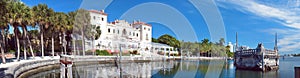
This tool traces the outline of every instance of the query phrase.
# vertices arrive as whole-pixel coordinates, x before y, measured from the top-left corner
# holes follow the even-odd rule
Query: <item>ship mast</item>
[[[238,33],[236,31],[236,42],[235,51],[237,51],[238,47]]]
[[[274,49],[277,53],[278,50],[277,43],[277,33],[275,33],[275,42]]]

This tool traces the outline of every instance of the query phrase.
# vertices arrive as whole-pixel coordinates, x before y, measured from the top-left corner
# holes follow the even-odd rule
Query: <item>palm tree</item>
[[[47,29],[50,24],[49,20],[53,14],[54,13],[53,9],[49,8],[48,7],[46,4],[37,4],[39,5],[35,6],[32,8],[35,20],[35,21],[39,27],[40,29],[41,44],[42,50],[42,57],[44,57],[44,37],[43,39],[44,35],[44,31],[46,27]]]
[[[59,22],[57,19],[58,17],[56,13],[55,12],[53,16],[52,15],[50,20],[49,20],[51,23],[51,27],[49,28],[50,30],[51,35],[51,39],[52,47],[51,45],[52,51],[52,56],[53,58],[55,53],[54,52],[54,45],[55,41],[54,43],[54,37],[55,35],[53,34],[56,34],[58,29],[55,29],[59,26],[57,25]]]
[[[24,48],[24,58],[26,61],[27,57],[27,53],[26,55],[27,51],[28,44],[27,46],[26,41],[29,42],[30,46],[31,53],[33,56],[34,58],[33,51],[31,45],[31,43],[28,38],[27,33],[28,33],[27,30],[27,26],[32,25],[30,26],[35,26],[35,24],[33,20],[32,19],[32,12],[30,8],[26,6],[25,8],[24,6],[24,13],[22,13],[23,15],[22,20],[20,24],[22,28],[23,34],[23,42],[24,46],[23,44]]]
[[[26,12],[30,11],[30,8],[24,4],[20,2],[10,2],[11,5],[9,5],[10,9],[9,10],[9,24],[13,26],[14,28],[14,34],[16,39],[17,45],[17,59],[19,62],[20,58],[20,43],[19,39],[20,33],[19,26],[23,24],[22,23],[26,20],[26,17],[28,17],[28,13]],[[26,55],[26,53],[23,54]],[[26,60],[26,57],[25,58]]]
[[[94,45],[95,42],[94,41],[100,38],[101,33],[100,26],[93,25],[90,27],[94,29],[90,29],[93,31],[87,32],[86,31],[87,37],[88,39],[92,40],[93,45],[92,43],[92,49],[95,49],[95,43]],[[95,52],[94,51],[96,50],[93,50],[93,56]],[[90,28],[89,26],[88,28]]]
[[[28,35],[29,39],[28,37],[29,41],[28,39],[30,45],[35,45],[34,46],[36,47],[32,47],[32,48],[37,49],[37,48],[36,44],[37,45],[39,44],[37,43],[39,39],[37,38],[39,38],[39,34],[38,30],[30,30],[28,33]],[[31,41],[33,41],[33,43],[31,44]]]
[[[5,35],[6,29],[8,29],[8,18],[7,20],[8,16],[7,18],[8,12],[9,11],[7,6],[9,5],[7,0],[1,0],[0,3],[0,8],[2,8],[0,11],[0,26],[2,38],[0,45],[1,52],[2,56],[1,54],[2,59],[2,63],[5,64],[6,62],[5,56],[4,51],[5,53],[5,48],[4,48],[6,43],[5,38],[6,38]]]
[[[66,42],[65,47],[65,51],[71,52],[69,51],[72,50],[66,47],[71,46],[69,45],[72,39],[71,34],[72,36],[73,31],[72,33],[73,29],[73,25],[75,25],[71,22],[69,22],[73,20],[69,19],[71,17],[67,16],[69,15],[64,13],[63,16],[65,17],[64,20],[65,18],[63,25],[64,25],[64,29],[63,33],[64,33],[67,35],[63,37],[66,39],[64,39]]]
[[[219,43],[218,44],[222,46],[225,44],[225,39],[224,38],[220,38]]]
[[[69,23],[68,15],[64,13],[59,14],[61,15],[62,19],[61,24],[62,26],[61,33],[63,33],[63,40],[64,44],[63,42],[64,50],[64,51],[67,55],[67,47],[70,40],[70,36],[69,38],[70,34],[70,30],[71,31],[73,27],[74,26],[70,25],[69,25],[68,21]]]
[[[201,50],[202,51],[207,53],[207,55],[209,51],[210,53],[212,44],[211,41],[210,43],[208,39],[204,39],[204,41],[203,39],[200,45],[202,48],[200,48]]]
[[[74,27],[75,18],[76,14],[76,12],[69,12],[68,15],[68,24],[71,28],[70,31],[72,34],[73,50],[73,52],[76,53],[76,46],[75,45],[76,43],[74,37],[75,39],[75,35],[76,31],[80,30],[76,27]],[[78,54],[79,56],[79,53]]]
[[[52,25],[53,23],[52,30],[54,33],[52,33],[51,39],[52,45],[52,53],[54,57],[54,36],[56,35],[55,33],[62,33],[64,34],[65,32],[67,28],[68,21],[67,20],[67,15],[64,13],[60,12],[56,12],[53,17],[55,18],[53,19],[52,20]],[[64,50],[63,50],[66,54],[66,47],[64,43],[63,43]],[[66,39],[62,39],[63,41],[64,42],[65,40]],[[62,38],[64,38],[64,35],[63,36]]]
[[[90,17],[91,19],[90,14],[87,10],[81,9],[80,9],[76,11],[78,12],[77,13],[75,17],[74,27],[77,28],[79,28],[81,33],[82,39],[82,50],[84,57],[85,55],[85,36],[86,38],[85,34],[86,29],[87,30],[89,31],[87,27],[91,27],[90,22]]]

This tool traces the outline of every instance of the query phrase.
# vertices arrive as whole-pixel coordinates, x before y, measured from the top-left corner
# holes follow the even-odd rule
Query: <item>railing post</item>
[[[300,78],[300,66],[296,66],[294,67],[295,73],[295,78]]]

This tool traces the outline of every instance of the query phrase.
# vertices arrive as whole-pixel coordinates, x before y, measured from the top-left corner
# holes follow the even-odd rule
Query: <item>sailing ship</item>
[[[238,47],[238,45],[236,45],[236,52],[234,54],[234,64],[237,70],[238,69],[255,70],[261,71],[265,71],[278,70],[279,68],[279,57],[277,43],[277,33],[275,36],[275,43],[274,50],[271,50],[265,49],[262,43],[259,43],[257,47],[255,49],[251,49],[243,47]],[[236,35],[236,44],[237,42],[237,33]]]

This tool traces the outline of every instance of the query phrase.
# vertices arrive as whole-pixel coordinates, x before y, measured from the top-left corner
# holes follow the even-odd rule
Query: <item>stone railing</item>
[[[0,74],[0,78],[4,77],[13,78],[17,78],[21,73],[22,75],[22,73],[27,71],[38,67],[50,65],[59,64],[58,57],[50,58],[52,57],[46,57],[43,59],[42,59],[38,57],[36,59],[22,60],[17,62],[16,60],[16,62],[12,62],[4,64],[0,64],[0,68],[4,69],[6,70],[1,70],[2,74]]]
[[[57,56],[53,57],[55,58],[48,57],[44,57],[46,58],[42,59],[38,57],[38,59],[36,59],[22,60],[18,62],[13,62],[5,64],[0,64],[0,67],[3,74],[2,75],[0,71],[0,78],[8,76],[10,78],[16,78],[26,71],[34,69],[40,67],[45,66],[58,64],[60,63],[59,60],[60,58]],[[119,60],[120,58],[120,56],[70,56],[68,55],[66,56],[72,58],[70,59],[73,63],[80,62],[98,62],[102,61]],[[122,59],[120,59],[124,62],[137,61],[155,61],[163,60],[163,57],[159,58],[158,57],[154,57],[136,56],[122,56]],[[3,69],[5,70],[2,70]]]
[[[40,60],[31,62],[27,62],[19,65],[15,67],[13,72],[12,72],[14,75],[14,77],[17,77],[22,73],[31,69],[37,68],[38,67],[50,65],[59,64],[59,61],[57,59],[53,59],[51,60]]]
[[[255,49],[248,49],[250,50],[246,50],[238,51],[235,53],[238,55],[253,55],[257,53],[257,50]]]
[[[237,55],[243,55],[241,56],[246,55],[254,55],[258,53],[260,53],[262,52],[260,51],[264,52],[264,55],[277,55],[277,53],[275,51],[271,50],[267,50],[267,49],[259,51],[260,50],[254,49],[250,49],[248,50],[237,51],[236,54]],[[262,54],[258,54],[260,55]]]

